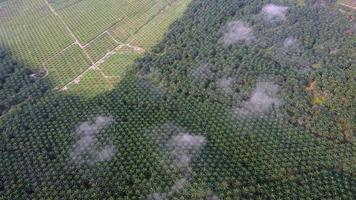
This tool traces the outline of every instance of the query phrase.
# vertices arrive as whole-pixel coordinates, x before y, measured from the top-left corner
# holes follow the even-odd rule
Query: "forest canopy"
[[[141,58],[136,60],[133,67],[111,91],[89,98],[68,94],[54,90],[44,71],[35,71],[24,63],[13,59],[7,50],[0,50],[0,172],[0,199],[210,199],[353,199],[355,194],[356,176],[355,159],[356,126],[355,105],[356,100],[355,31],[354,14],[340,12],[335,0],[273,1],[262,0],[193,0],[182,17],[173,23],[163,39]]]

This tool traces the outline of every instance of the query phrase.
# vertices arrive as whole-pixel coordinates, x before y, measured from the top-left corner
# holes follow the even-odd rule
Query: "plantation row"
[[[269,82],[280,89],[275,98],[279,103],[280,113],[286,116],[288,121],[297,126],[301,126],[315,135],[337,141],[344,142],[355,142],[356,133],[354,110],[351,103],[355,101],[355,68],[353,47],[355,43],[354,37],[350,32],[352,28],[352,22],[345,16],[334,8],[331,3],[330,7],[313,5],[299,6],[292,2],[284,5],[289,7],[285,20],[274,22],[266,22],[261,11],[266,2],[254,2],[248,3],[241,1],[219,5],[211,3],[205,5],[198,3],[186,12],[185,18],[176,23],[163,42],[156,46],[152,54],[138,61],[137,68],[141,75],[146,76],[155,83],[168,89],[185,95],[206,96],[212,101],[217,101],[234,107],[243,105],[254,92],[255,85],[261,82]],[[227,34],[229,28],[227,24],[234,21],[238,23],[244,23],[245,28],[251,31],[250,39],[241,40],[234,44],[225,44],[224,38]]]
[[[144,1],[111,1],[102,2],[82,1],[72,1],[51,0],[47,2],[40,0],[28,1],[20,0],[12,2],[4,2],[0,10],[1,15],[0,22],[0,45],[9,50],[14,58],[25,63],[34,70],[46,70],[48,67],[49,74],[48,78],[53,82],[53,86],[57,88],[61,88],[76,77],[92,64],[87,65],[88,61],[83,51],[73,45],[74,39],[69,34],[67,29],[70,29],[79,39],[93,61],[95,62],[102,58],[105,54],[112,50],[118,45],[115,40],[124,43],[130,38],[131,43],[134,39],[137,44],[149,48],[158,42],[172,21],[178,17],[188,2],[183,3],[171,0],[163,1],[150,0]],[[97,95],[111,86],[105,86],[107,81],[103,81],[102,77],[95,75],[100,74],[95,72],[90,72],[91,77],[86,79],[92,79],[93,83],[86,81],[90,84],[99,84]],[[81,84],[81,86],[74,86],[72,90],[81,91],[88,90],[83,95],[93,96],[86,85]],[[126,63],[120,63],[114,68],[119,68],[115,71],[125,70]],[[147,26],[142,34],[131,39],[143,26]],[[123,37],[119,36],[115,33],[119,30],[128,33]],[[153,34],[151,30],[156,28],[151,23],[162,25]],[[108,80],[114,84],[120,79]],[[172,7],[169,12],[164,9],[168,7]],[[176,12],[178,5],[180,10]],[[120,68],[122,64],[124,69]],[[106,74],[110,76],[116,75]]]
[[[172,96],[159,90],[154,86],[135,77],[127,77],[114,91],[89,101],[77,97],[50,95],[35,104],[28,104],[20,111],[6,116],[1,129],[1,174],[2,184],[0,193],[7,198],[68,198],[73,199],[84,198],[145,199],[151,194],[157,192],[167,192],[186,172],[172,161],[172,156],[161,148],[170,137],[183,131],[174,127],[184,127],[184,132],[205,137],[206,143],[199,153],[194,155],[190,167],[191,173],[188,184],[172,196],[191,199],[207,198],[213,193],[222,199],[233,198],[268,198],[277,199],[291,193],[297,198],[332,198],[340,195],[346,199],[351,199],[355,180],[350,174],[354,170],[348,160],[354,158],[351,144],[333,146],[331,142],[315,140],[306,133],[297,129],[285,122],[277,119],[240,119],[234,116],[226,117],[228,107],[199,98]],[[97,135],[96,146],[105,145],[109,140],[117,152],[110,160],[93,164],[79,164],[70,155],[78,138],[74,133],[79,124],[86,121],[92,121],[98,115],[111,116],[114,121]],[[312,190],[308,186],[313,185]]]
[[[288,8],[272,6],[279,14],[280,21],[271,23],[258,22],[267,2],[263,1],[223,0],[194,0],[182,18],[174,23],[163,40],[144,57],[134,62],[135,70],[129,71],[113,89],[90,99],[53,91],[25,103],[0,118],[0,198],[11,199],[211,199],[354,199],[356,178],[353,108],[355,67],[351,61],[353,38],[347,34],[350,23],[344,16],[333,12],[333,1],[325,1],[326,5],[319,6],[317,1],[306,1],[304,7],[283,1]],[[92,77],[99,76],[97,71],[92,71],[81,82],[90,85],[93,94],[102,86],[93,83]],[[287,35],[273,38],[266,33],[275,31],[278,36],[279,31],[288,33],[296,26],[304,30],[294,32],[293,38],[286,40]],[[299,50],[308,67],[298,61],[285,64],[283,59],[294,59]],[[4,74],[13,74],[11,68],[15,61],[3,62]],[[131,64],[118,54],[119,58],[114,57],[105,64],[115,66],[116,59]],[[299,45],[296,52],[282,51],[286,46],[289,51],[290,44]],[[338,47],[327,55],[320,46]],[[314,39],[315,27],[325,35]],[[242,34],[243,38],[237,38],[235,32]],[[343,117],[345,121],[339,121],[335,116]],[[321,14],[321,18],[314,16],[314,12]],[[320,21],[322,25],[316,25],[313,21]],[[321,64],[312,66],[317,60]]]

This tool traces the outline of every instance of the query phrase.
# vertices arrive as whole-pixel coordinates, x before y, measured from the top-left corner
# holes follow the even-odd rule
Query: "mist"
[[[224,34],[223,35],[222,40],[225,45],[238,44],[236,43],[244,42],[248,43],[252,42],[255,38],[252,28],[246,23],[242,21],[234,21],[230,22],[226,25]]]
[[[156,129],[153,130],[154,133],[159,133],[157,140],[163,151],[168,154],[168,158],[170,158],[172,163],[176,165],[176,167],[180,168],[182,172],[182,177],[171,187],[170,191],[150,194],[147,198],[154,200],[169,199],[175,194],[181,191],[189,182],[191,178],[191,170],[190,166],[192,161],[194,157],[198,155],[207,142],[206,138],[204,136],[194,135],[190,133],[184,128],[175,125],[171,123],[167,123]]]
[[[259,82],[253,90],[250,96],[249,100],[246,101],[242,103],[242,106],[235,108],[235,112],[239,114],[240,115],[254,115],[258,114],[258,115],[266,113],[272,109],[272,108],[276,108],[280,106],[282,102],[279,98],[276,97],[279,90],[278,86],[272,83],[268,82]]]
[[[222,78],[217,81],[217,86],[221,92],[225,95],[229,95],[233,93],[233,87],[236,81],[234,78],[228,77],[230,78]]]
[[[289,37],[285,39],[283,43],[283,45],[284,49],[288,49],[296,46],[297,45],[297,41],[296,39],[292,37]]]
[[[291,54],[294,54],[299,56],[303,53],[303,49],[300,43],[296,38],[292,37],[287,37],[283,42],[283,46],[281,50],[285,53],[288,52]]]
[[[99,146],[97,136],[100,132],[102,130],[114,122],[112,117],[97,116],[94,122],[90,121],[84,122],[77,127],[75,132],[75,136],[79,138],[72,148],[70,155],[73,161],[77,163],[84,163],[93,164],[97,162],[106,161],[110,160],[116,154],[115,148],[110,142],[104,146]]]
[[[215,77],[216,66],[209,64],[201,64],[199,65],[190,71],[189,76],[192,80],[193,84],[199,87],[203,87],[204,86],[210,81],[214,79]]]
[[[275,23],[273,22],[278,22],[286,20],[286,16],[288,9],[288,7],[276,5],[274,4],[268,4],[263,7],[261,12],[266,22]]]
[[[178,135],[174,136],[170,139],[166,145],[167,148],[170,152],[175,158],[179,165],[183,167],[189,167],[189,165],[194,155],[196,155],[200,149],[205,143],[206,142],[205,137],[201,136],[194,136],[188,133],[179,133]]]

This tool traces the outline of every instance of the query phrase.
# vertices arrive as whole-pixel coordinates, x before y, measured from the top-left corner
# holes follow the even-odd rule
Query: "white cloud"
[[[201,136],[195,136],[191,135],[188,133],[180,133],[177,135],[172,137],[168,142],[166,146],[170,150],[171,154],[175,157],[180,165],[184,167],[188,167],[194,155],[196,155],[200,149],[205,143],[206,141],[205,137]]]
[[[216,68],[214,65],[208,64],[200,64],[200,65],[191,70],[189,75],[195,85],[202,86],[208,82],[206,81],[213,80],[215,76],[214,70],[215,72]]]
[[[110,144],[103,147],[98,146],[98,142],[96,136],[101,130],[110,125],[113,121],[113,117],[108,117],[98,116],[94,122],[89,121],[81,123],[76,129],[75,133],[79,138],[77,142],[73,145],[72,150],[70,154],[73,161],[77,163],[87,163],[92,164],[98,162],[110,160],[114,156],[115,152],[115,147]]]
[[[262,9],[262,13],[264,17],[264,19],[268,22],[276,22],[286,20],[286,16],[288,9],[288,7],[276,5],[274,4],[266,4]]]
[[[182,178],[177,181],[171,188],[170,191],[164,193],[162,192],[157,192],[149,195],[148,198],[150,200],[158,200],[169,199],[175,194],[179,192],[188,184],[191,177],[191,170],[190,165],[193,158],[199,154],[201,149],[207,142],[206,137],[202,136],[193,135],[189,133],[183,128],[175,125],[171,123],[166,123],[160,127],[152,130],[152,133],[156,134],[155,138],[161,146],[165,153],[169,154],[168,158],[173,158],[169,161],[177,165],[176,166],[182,170]]]
[[[229,22],[226,26],[224,34],[222,39],[224,44],[228,45],[232,44],[236,44],[243,41],[249,43],[255,39],[252,28],[246,23],[242,21],[231,21],[233,22]]]
[[[220,79],[217,81],[217,85],[220,90],[221,91],[226,95],[228,95],[232,93],[233,93],[233,87],[235,83],[236,82],[234,78],[228,77],[230,78],[224,78]]]
[[[289,49],[295,47],[297,44],[297,39],[296,39],[293,37],[289,37],[284,40],[283,45],[284,49]]]
[[[281,105],[282,101],[278,98],[277,99],[276,95],[279,89],[278,86],[269,82],[261,82],[256,85],[248,101],[243,102],[242,107],[235,108],[235,112],[236,112],[241,115],[251,115],[262,114],[267,112],[274,107],[277,107]]]

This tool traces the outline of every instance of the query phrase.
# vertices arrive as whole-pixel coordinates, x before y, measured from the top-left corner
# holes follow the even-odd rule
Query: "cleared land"
[[[54,84],[54,88],[64,91],[81,91],[81,94],[94,95],[107,90],[92,90],[90,81],[82,81],[89,74],[91,70],[95,70],[99,76],[90,76],[93,83],[107,84],[107,88],[112,88],[122,77],[134,60],[157,43],[168,29],[170,24],[182,15],[190,0],[108,0],[104,1],[84,0],[35,0],[31,1],[19,0],[12,1],[5,1],[0,4],[0,45],[6,48],[18,59],[35,69],[47,71],[48,77]],[[131,53],[121,53],[116,55],[123,47],[131,49]]]

